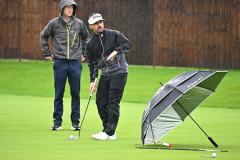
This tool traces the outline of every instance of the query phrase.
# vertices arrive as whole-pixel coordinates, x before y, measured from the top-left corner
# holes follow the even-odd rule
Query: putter
[[[90,91],[90,96],[88,100],[88,101],[84,114],[81,124],[80,124],[78,136],[80,140],[80,132],[82,128],[83,123],[87,112],[87,110],[89,106],[89,104],[93,95],[93,91],[94,90]],[[94,85],[94,87],[97,81],[97,78],[95,78]]]

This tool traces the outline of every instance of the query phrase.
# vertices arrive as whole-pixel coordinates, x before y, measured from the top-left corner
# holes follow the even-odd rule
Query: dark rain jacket
[[[74,1],[75,0],[61,0],[60,3],[60,13],[59,17],[57,17],[51,20],[43,30],[40,35],[40,46],[43,52],[44,57],[51,56],[51,54],[48,42],[49,37],[51,37],[51,39],[53,47],[53,54],[54,58],[61,59],[75,59],[80,60],[81,54],[85,55],[86,53],[86,42],[89,36],[89,33],[84,24],[80,19],[76,18],[75,17],[75,16],[77,5]],[[68,5],[71,5],[69,4],[73,5],[73,15],[68,23],[65,22],[62,17],[63,13],[63,8]]]
[[[125,53],[133,46],[130,42],[123,34],[116,30],[104,29],[103,33],[97,34],[93,34],[90,38],[87,43],[87,55],[89,60],[90,78],[91,82],[95,81],[94,80],[98,75],[98,69],[102,69],[102,75],[106,76],[110,76],[128,72],[128,65],[125,58]],[[115,57],[113,61],[106,61],[107,58],[113,51],[117,51],[117,56]]]

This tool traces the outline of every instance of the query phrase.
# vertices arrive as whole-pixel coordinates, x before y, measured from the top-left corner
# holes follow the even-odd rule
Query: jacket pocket
[[[71,46],[72,48],[75,42],[77,33],[75,33],[73,39]]]

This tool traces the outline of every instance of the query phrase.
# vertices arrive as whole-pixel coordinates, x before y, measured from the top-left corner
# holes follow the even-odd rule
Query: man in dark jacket
[[[96,102],[99,114],[102,121],[103,126],[103,130],[96,134],[92,135],[92,138],[99,140],[106,140],[110,139],[113,140],[117,139],[116,133],[115,131],[118,123],[119,117],[119,106],[127,79],[128,69],[128,65],[125,59],[125,53],[130,49],[132,45],[128,39],[120,32],[115,30],[105,29],[104,26],[104,20],[100,13],[94,13],[90,15],[88,20],[89,26],[93,31],[93,34],[90,38],[87,43],[87,54],[89,59],[90,79],[90,91],[95,91],[95,85],[94,81],[98,76],[98,69],[102,69],[102,74],[99,81],[97,91],[96,98]]]
[[[54,71],[54,85],[55,89],[54,108],[53,119],[54,117],[54,124],[51,130],[61,130],[62,128],[63,103],[63,99],[66,81],[68,78],[68,81],[70,88],[72,100],[71,104],[72,106],[71,118],[72,126],[71,130],[79,130],[80,108],[80,98],[79,94],[80,90],[80,81],[82,66],[80,60],[86,52],[86,41],[89,35],[89,34],[83,22],[79,19],[75,17],[77,5],[74,0],[60,0],[60,13],[59,17],[52,19],[43,30],[40,36],[40,45],[44,55],[45,59],[50,60],[54,59],[54,63],[53,67]],[[54,50],[52,55],[49,48],[48,40],[50,36],[52,44]]]

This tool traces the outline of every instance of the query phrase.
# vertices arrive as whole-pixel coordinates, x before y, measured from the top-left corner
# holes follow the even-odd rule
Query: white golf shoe
[[[107,139],[112,140],[116,140],[117,138],[117,136],[115,132],[114,135],[108,137],[110,138]]]
[[[91,136],[93,137],[91,138],[98,140],[107,140],[109,138],[109,134],[108,136],[105,132],[100,132]]]
[[[110,136],[104,132],[100,132],[91,136],[93,137],[91,138],[98,140],[116,140],[117,138],[116,132],[114,135]]]

